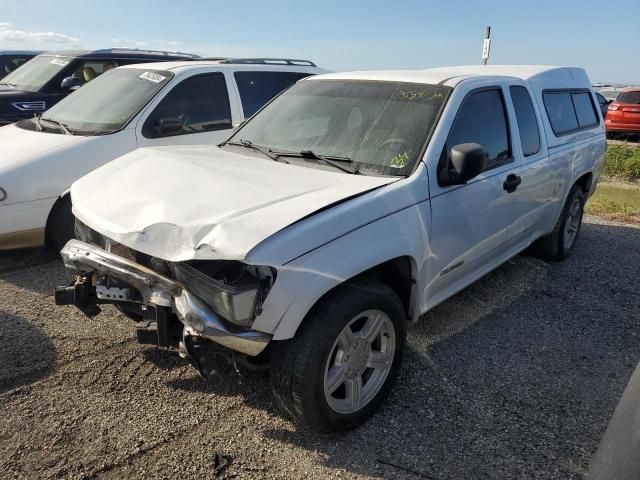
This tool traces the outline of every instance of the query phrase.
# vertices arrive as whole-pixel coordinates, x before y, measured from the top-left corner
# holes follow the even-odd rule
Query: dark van
[[[0,126],[28,118],[46,110],[70,93],[105,72],[116,67],[129,64],[191,59],[200,58],[196,55],[181,53],[132,49],[104,49],[93,51],[59,51],[43,53],[33,58],[0,80]]]

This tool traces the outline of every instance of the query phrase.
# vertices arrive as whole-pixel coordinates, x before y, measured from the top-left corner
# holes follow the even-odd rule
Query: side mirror
[[[60,87],[62,91],[66,93],[70,93],[76,90],[81,87],[81,82],[79,78],[72,76],[63,79]]]
[[[161,118],[155,122],[154,129],[155,135],[162,136],[179,133],[183,130],[183,121],[178,118],[168,117],[166,118]]]
[[[449,171],[450,185],[463,184],[480,174],[484,170],[486,161],[488,156],[482,146],[476,143],[464,143],[453,146],[451,150],[451,164],[453,168]]]

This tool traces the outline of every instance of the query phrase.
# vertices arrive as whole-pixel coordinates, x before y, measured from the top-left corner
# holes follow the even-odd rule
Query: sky
[[[587,0],[492,0],[479,1],[357,0],[288,1],[212,0],[0,0],[0,49],[54,49],[128,47],[190,52],[208,56],[281,57],[312,59],[320,66],[332,70],[408,69],[480,63],[485,26],[492,26],[490,64],[536,64],[578,66],[585,68],[593,82],[640,84],[640,0],[617,0],[609,4]]]

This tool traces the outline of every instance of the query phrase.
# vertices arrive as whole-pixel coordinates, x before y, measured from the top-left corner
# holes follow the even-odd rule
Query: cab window
[[[450,131],[443,151],[438,170],[440,179],[442,175],[447,175],[451,167],[451,150],[454,146],[464,143],[477,143],[482,146],[488,155],[484,171],[495,168],[513,161],[510,145],[506,111],[503,97],[500,88],[476,91],[466,97],[459,109]],[[446,179],[443,178],[443,185],[447,184]]]
[[[523,156],[526,157],[536,154],[540,149],[540,139],[538,123],[531,97],[527,89],[522,86],[510,86],[510,92],[516,116]]]

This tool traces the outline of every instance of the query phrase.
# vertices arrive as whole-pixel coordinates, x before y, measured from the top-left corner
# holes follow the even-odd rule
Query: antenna
[[[490,41],[491,27],[487,26],[485,30],[482,53],[482,65],[486,65],[489,57],[491,39]]]

